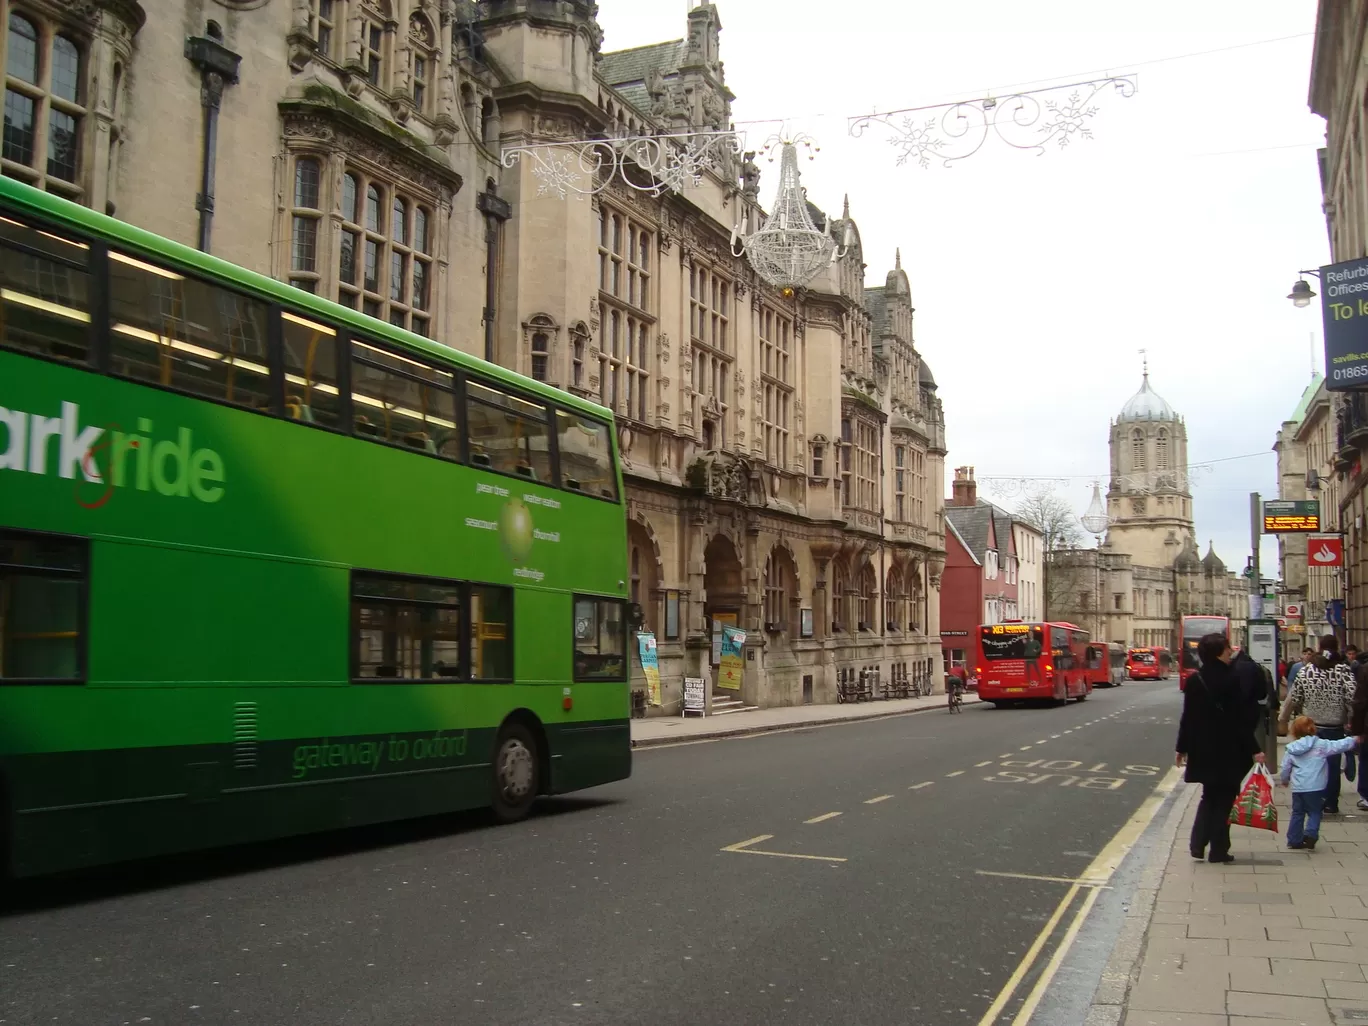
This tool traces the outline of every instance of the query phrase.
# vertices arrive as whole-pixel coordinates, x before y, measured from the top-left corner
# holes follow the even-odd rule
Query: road
[[[588,1024],[688,1026],[712,1022],[818,1024],[979,1024],[1078,877],[1152,793],[1170,765],[1180,694],[1171,683],[1130,684],[1059,709],[998,709],[974,704],[958,717],[939,711],[874,721],[640,751],[631,780],[545,803],[530,820],[507,828],[470,815],[147,864],[38,888],[0,919],[0,1023],[319,1024]],[[993,1021],[1010,1024],[1030,986],[1027,976]]]

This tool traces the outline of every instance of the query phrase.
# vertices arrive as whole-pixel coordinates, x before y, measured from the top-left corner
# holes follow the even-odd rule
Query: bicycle
[[[961,708],[963,701],[963,684],[956,677],[950,686],[947,687],[947,697],[948,709],[951,714],[962,712]]]

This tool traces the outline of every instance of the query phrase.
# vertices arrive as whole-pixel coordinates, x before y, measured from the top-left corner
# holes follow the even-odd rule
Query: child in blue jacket
[[[1291,725],[1291,733],[1294,739],[1285,749],[1285,761],[1280,774],[1281,783],[1285,786],[1290,782],[1292,787],[1292,806],[1287,835],[1288,848],[1314,850],[1318,837],[1324,805],[1324,791],[1328,778],[1327,759],[1334,755],[1351,751],[1358,741],[1354,736],[1332,741],[1316,737],[1316,722],[1310,716],[1298,716]]]

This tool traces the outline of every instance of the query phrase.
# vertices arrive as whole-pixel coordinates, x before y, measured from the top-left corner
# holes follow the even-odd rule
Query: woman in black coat
[[[1197,649],[1202,669],[1190,677],[1184,691],[1184,706],[1176,745],[1177,765],[1186,765],[1185,780],[1204,785],[1191,834],[1190,851],[1194,859],[1202,859],[1210,845],[1209,862],[1216,863],[1232,862],[1228,818],[1242,782],[1254,761],[1264,761],[1245,710],[1239,682],[1230,666],[1232,651],[1225,635],[1216,633],[1203,637]]]

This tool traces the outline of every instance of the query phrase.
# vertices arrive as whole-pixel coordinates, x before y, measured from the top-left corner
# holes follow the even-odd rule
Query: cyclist
[[[954,665],[946,676],[947,705],[952,711],[961,703],[965,685],[965,669],[959,665]]]

